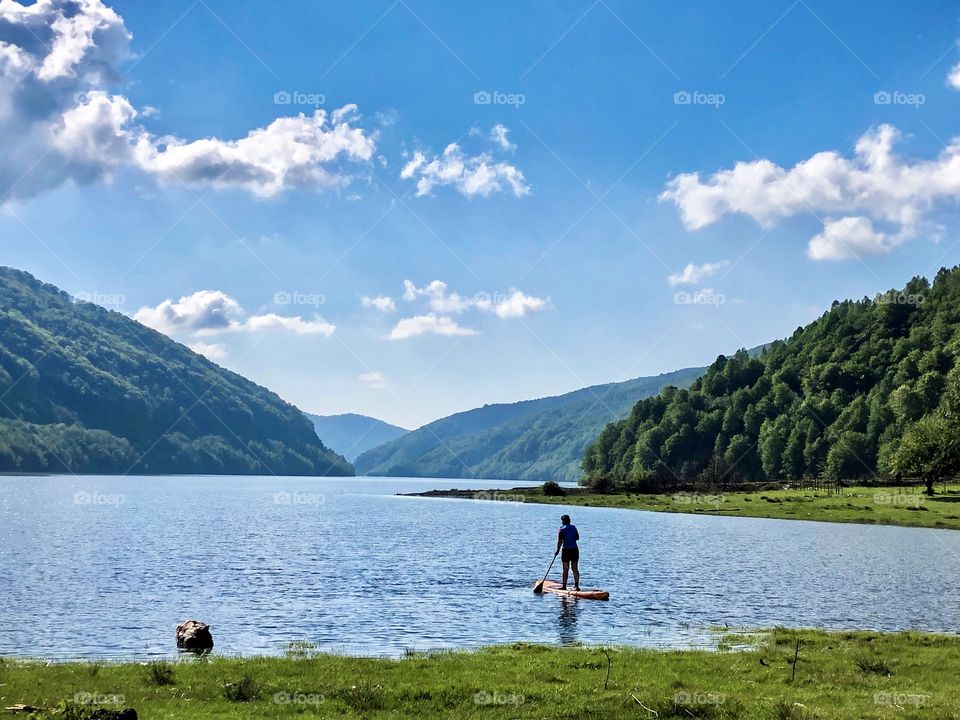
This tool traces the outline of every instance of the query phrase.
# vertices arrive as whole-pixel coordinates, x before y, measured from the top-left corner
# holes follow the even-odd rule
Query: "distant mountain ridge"
[[[136,473],[353,475],[353,468],[344,458],[325,447],[304,414],[272,392],[217,365],[171,339],[119,313],[88,303],[75,301],[68,294],[21,271],[0,266],[0,472]]]
[[[358,456],[365,451],[393,440],[411,431],[407,429],[393,425],[373,417],[352,413],[324,416],[305,413],[313,424],[319,437],[326,445],[352,462]]]
[[[608,422],[623,418],[638,400],[654,395],[667,386],[688,387],[706,368],[688,368],[652,377],[646,377],[585,388],[561,395],[509,404],[494,404],[455,414],[428,424],[397,439],[362,453],[354,462],[359,474],[395,476],[575,481],[579,478],[583,451]]]

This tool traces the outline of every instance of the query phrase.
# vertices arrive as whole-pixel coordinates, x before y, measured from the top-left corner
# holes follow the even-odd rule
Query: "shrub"
[[[544,483],[542,487],[542,491],[545,496],[566,496],[566,491],[556,482],[551,480]]]

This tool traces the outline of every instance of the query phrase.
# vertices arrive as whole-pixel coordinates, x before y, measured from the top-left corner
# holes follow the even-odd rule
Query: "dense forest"
[[[161,334],[122,315],[74,298],[24,272],[0,267],[0,472],[159,473],[350,475],[354,471],[347,461],[324,446],[305,415],[270,391],[220,367]]]
[[[583,458],[584,482],[599,488],[650,488],[698,482],[720,485],[730,481],[789,480],[818,475],[845,480],[888,478],[918,478],[928,482],[953,475],[960,469],[960,436],[956,430],[960,414],[960,369],[956,363],[960,325],[960,267],[939,272],[932,285],[924,278],[913,278],[902,291],[892,291],[858,301],[834,302],[832,308],[812,324],[796,330],[789,339],[770,344],[758,358],[742,351],[731,357],[720,356],[689,389],[669,388],[636,404],[627,418],[607,426],[587,450]]]
[[[665,374],[586,388],[562,395],[509,404],[493,404],[440,419],[386,444],[363,453],[355,461],[358,473],[374,475],[576,481],[580,474],[580,464],[584,450],[606,423],[624,416],[638,399],[655,394],[668,385],[687,386],[703,372],[705,368],[690,368]]]

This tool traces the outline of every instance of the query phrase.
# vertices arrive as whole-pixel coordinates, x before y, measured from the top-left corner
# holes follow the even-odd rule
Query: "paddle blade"
[[[533,590],[534,594],[541,594],[543,593],[543,589],[544,581],[540,581],[535,585]]]

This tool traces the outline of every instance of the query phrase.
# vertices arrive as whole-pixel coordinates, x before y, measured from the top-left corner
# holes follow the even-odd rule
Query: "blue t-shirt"
[[[560,532],[563,538],[563,548],[568,549],[577,548],[577,538],[578,532],[576,526],[572,524],[568,525],[565,525],[560,528]]]

